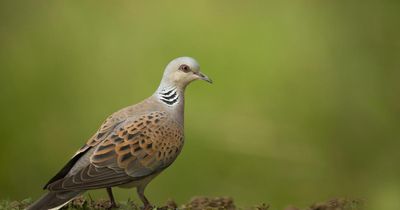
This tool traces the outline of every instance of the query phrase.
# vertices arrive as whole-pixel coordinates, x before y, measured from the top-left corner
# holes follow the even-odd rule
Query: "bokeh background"
[[[400,5],[398,1],[323,1],[311,0],[289,1],[235,1],[230,0],[176,1],[4,1],[0,3],[0,134],[0,197],[11,199],[36,198],[43,193],[41,188],[97,129],[101,122],[112,112],[148,97],[158,85],[164,66],[173,58],[185,55],[193,56],[200,62],[203,71],[215,81],[214,85],[197,82],[188,87],[186,106],[186,142],[183,152],[173,165],[148,186],[147,195],[155,204],[163,204],[169,197],[181,203],[195,195],[232,196],[240,207],[265,202],[271,204],[274,209],[280,209],[290,204],[303,207],[314,202],[342,196],[364,199],[369,209],[400,209],[400,201]],[[118,200],[123,201],[130,197],[137,200],[134,190],[116,189]],[[90,192],[93,197],[107,197],[104,191]]]

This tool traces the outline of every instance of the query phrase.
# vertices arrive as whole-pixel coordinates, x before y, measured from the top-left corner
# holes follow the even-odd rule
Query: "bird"
[[[200,71],[200,66],[194,58],[188,57],[179,57],[169,62],[165,69],[159,86],[151,96],[136,104],[124,108],[110,115],[102,124],[95,134],[79,149],[59,172],[47,182],[43,189],[49,191],[27,208],[29,210],[59,209],[88,190],[105,188],[110,199],[111,207],[117,207],[112,191],[112,187],[131,188],[136,188],[137,194],[146,210],[153,208],[144,193],[145,189],[149,182],[172,164],[180,153],[184,144],[184,95],[186,87],[195,80],[202,80],[212,84],[211,79]]]

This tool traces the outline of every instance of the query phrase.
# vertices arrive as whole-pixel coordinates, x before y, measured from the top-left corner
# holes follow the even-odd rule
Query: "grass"
[[[232,198],[228,197],[216,197],[212,198],[208,197],[193,197],[190,201],[185,204],[179,205],[171,200],[167,201],[164,206],[156,207],[153,210],[167,210],[174,209],[197,210],[204,210],[202,209],[211,210],[277,210],[264,203],[245,208],[236,207]],[[332,199],[328,201],[313,204],[306,208],[301,209],[296,207],[290,206],[283,210],[362,210],[363,208],[362,202],[358,200],[343,198],[338,199]],[[94,210],[107,209],[110,205],[109,201],[103,199],[93,200],[89,197],[79,197],[71,202],[66,206],[61,209],[68,210]],[[0,201],[0,209],[5,210],[21,210],[28,206],[33,201],[30,199],[26,199],[21,201],[10,201],[6,200]],[[119,204],[119,210],[141,210],[141,206],[129,200]]]

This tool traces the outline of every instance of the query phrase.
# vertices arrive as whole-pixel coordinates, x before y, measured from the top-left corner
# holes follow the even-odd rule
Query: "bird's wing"
[[[180,152],[183,145],[183,134],[182,127],[175,122],[168,119],[166,112],[160,112],[154,111],[135,118],[128,119],[122,123],[116,128],[102,141],[98,144],[91,155],[89,164],[76,173],[59,180],[49,185],[48,189],[53,191],[93,189],[119,185],[143,178],[161,171],[172,163]]]
[[[58,173],[47,182],[43,189],[46,189],[50,184],[67,176],[71,171],[71,169],[77,169],[77,163],[82,162],[83,157],[85,157],[90,150],[98,144],[106,139],[113,131],[115,129],[119,127],[119,125],[125,121],[118,112],[107,118],[102,124],[99,130],[80,148],[68,162]]]
[[[126,119],[123,114],[120,113],[122,112],[117,112],[112,115],[105,120],[102,124],[99,130],[77,151],[75,155],[77,155],[85,151],[89,148],[93,147],[97,145],[101,142],[105,140],[108,136],[124,122],[126,121]]]

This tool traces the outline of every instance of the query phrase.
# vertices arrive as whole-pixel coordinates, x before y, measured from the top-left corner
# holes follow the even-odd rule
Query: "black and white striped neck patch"
[[[171,89],[164,89],[160,91],[158,95],[160,100],[166,104],[170,106],[174,105],[174,104],[178,103],[179,99],[179,94],[175,87]]]

